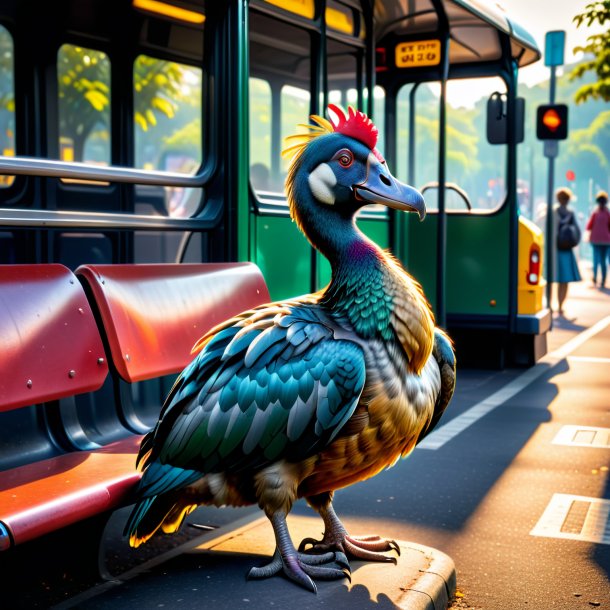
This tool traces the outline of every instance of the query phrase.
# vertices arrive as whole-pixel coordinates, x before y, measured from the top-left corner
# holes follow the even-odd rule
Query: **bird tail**
[[[186,496],[184,488],[202,476],[198,472],[176,468],[153,461],[145,470],[138,489],[140,498],[132,511],[124,530],[124,535],[129,536],[130,546],[136,548],[150,539],[160,528],[166,533],[173,533],[178,530],[185,517],[197,507],[196,503]]]
[[[190,504],[176,492],[172,492],[146,498],[137,503],[133,510],[125,527],[124,534],[129,536],[129,545],[135,548],[146,542],[160,529],[167,534],[175,533],[180,527],[185,517],[196,508],[198,504]]]

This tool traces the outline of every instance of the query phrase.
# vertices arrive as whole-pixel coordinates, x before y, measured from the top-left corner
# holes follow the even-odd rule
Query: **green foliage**
[[[60,135],[73,144],[75,160],[82,160],[86,140],[95,134],[95,142],[108,144],[111,98],[110,61],[104,53],[90,49],[64,44],[58,54],[58,83]],[[133,73],[134,85],[134,120],[139,133],[159,130],[152,140],[136,137],[136,146],[150,144],[158,146],[160,142],[171,137],[173,130],[184,128],[184,123],[193,120],[190,116],[180,122],[174,120],[182,107],[197,108],[200,103],[201,80],[200,71],[172,62],[141,55],[135,60]],[[201,140],[201,120],[191,124],[190,138]],[[199,143],[197,157],[199,159],[201,147]],[[108,149],[106,161],[110,161]]]
[[[134,64],[134,99],[136,106],[134,117],[136,123],[144,132],[157,125],[159,113],[170,119],[174,118],[180,103],[192,104],[196,102],[190,88],[185,88],[185,71],[184,67],[174,62],[154,58],[140,54]]]
[[[572,80],[580,78],[588,72],[593,72],[596,76],[596,81],[582,86],[575,92],[575,99],[578,104],[591,99],[598,99],[610,102],[610,29],[602,33],[589,36],[585,45],[573,49],[594,57],[583,62],[574,68],[570,76]],[[573,20],[579,28],[583,25],[590,27],[594,24],[603,25],[610,20],[610,0],[600,0],[586,5],[584,12],[576,15]]]
[[[81,160],[85,141],[97,125],[101,124],[108,128],[110,120],[110,63],[105,53],[72,45],[66,44],[59,49],[57,65],[60,133],[62,137],[68,138],[72,141],[76,160]]]
[[[14,86],[14,68],[13,45],[12,39],[8,31],[2,26],[0,26],[0,154],[8,154],[15,149],[14,127],[15,113]],[[0,184],[7,184],[7,179],[0,176]]]
[[[191,156],[196,159],[200,158],[201,150],[201,118],[198,117],[186,123],[182,128],[177,129],[170,135],[163,138],[163,148],[165,152],[170,152],[174,151]]]

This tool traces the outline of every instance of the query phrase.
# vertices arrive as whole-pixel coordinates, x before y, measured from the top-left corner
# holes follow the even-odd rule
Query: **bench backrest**
[[[32,265],[0,265],[0,412],[98,389],[103,383],[109,371],[97,325],[82,286],[70,270],[60,264]]]
[[[269,301],[269,294],[260,270],[252,263],[207,263],[199,264],[86,265],[78,268],[76,274],[87,283],[97,306],[113,362],[119,375],[126,381],[135,382],[181,371],[192,360],[191,350],[197,340],[209,330],[226,319],[246,310]]]

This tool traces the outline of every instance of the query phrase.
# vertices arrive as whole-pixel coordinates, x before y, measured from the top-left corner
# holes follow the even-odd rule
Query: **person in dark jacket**
[[[573,250],[580,240],[580,232],[574,212],[567,206],[573,195],[569,188],[559,188],[555,195],[558,203],[554,209],[555,249],[554,281],[558,283],[557,297],[558,301],[558,313],[563,316],[564,312],[563,306],[568,293],[568,283],[582,280]],[[562,238],[566,231],[572,235],[571,239],[566,243]]]

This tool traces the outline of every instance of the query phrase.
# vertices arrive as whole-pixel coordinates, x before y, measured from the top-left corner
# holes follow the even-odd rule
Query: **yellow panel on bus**
[[[288,11],[313,20],[315,13],[315,9],[314,0],[266,0],[267,3],[274,5]]]
[[[440,40],[432,39],[406,42],[399,43],[396,47],[395,54],[395,63],[398,68],[409,68],[431,66],[439,65],[441,61],[441,45]]]
[[[543,255],[544,251],[544,238],[543,233],[537,225],[520,215],[518,233],[518,314],[535,314],[541,311],[543,307],[543,297],[546,281],[542,276],[544,265]]]

